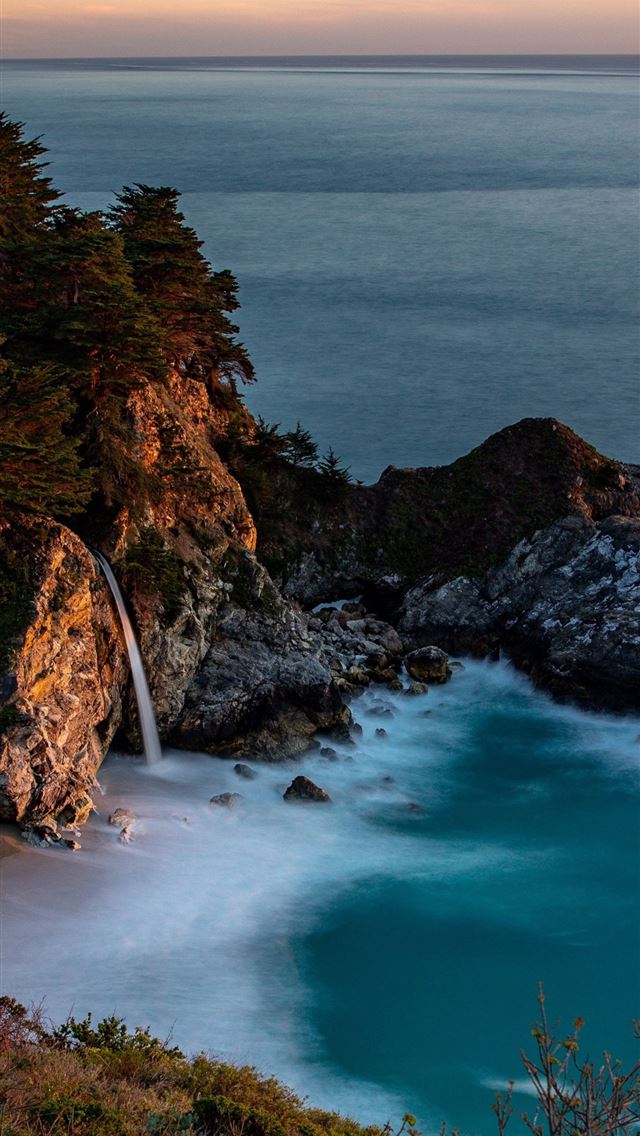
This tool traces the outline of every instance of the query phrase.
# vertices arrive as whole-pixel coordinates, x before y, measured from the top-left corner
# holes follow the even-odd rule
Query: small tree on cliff
[[[343,497],[352,483],[352,479],[348,468],[344,466],[339,458],[330,447],[327,453],[320,463],[319,471],[322,476],[322,483],[327,496],[331,499]]]
[[[178,208],[179,194],[175,189],[138,184],[123,189],[109,215],[112,227],[123,238],[125,254],[132,268],[135,286],[163,331],[165,349],[171,362],[191,377],[203,379],[220,376],[233,383],[236,378],[250,382],[256,377],[245,349],[235,338],[238,329],[226,316],[238,308],[236,280],[228,271],[214,272],[201,252],[202,244]]]
[[[309,431],[305,430],[298,419],[295,430],[284,435],[285,443],[284,455],[291,464],[297,467],[301,466],[309,468],[315,466],[318,459],[318,447]]]

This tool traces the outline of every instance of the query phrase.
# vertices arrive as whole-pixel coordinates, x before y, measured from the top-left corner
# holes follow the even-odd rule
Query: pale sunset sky
[[[142,55],[489,53],[613,53],[638,52],[638,0],[0,0],[4,58]]]

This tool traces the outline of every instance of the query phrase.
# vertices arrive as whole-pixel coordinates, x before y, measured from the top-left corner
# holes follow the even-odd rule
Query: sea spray
[[[154,712],[143,662],[133,627],[120,588],[109,563],[99,552],[94,551],[93,555],[101,567],[114,598],[122,627],[129,658],[137,703],[145,757],[148,764],[153,764],[161,759],[162,752]]]

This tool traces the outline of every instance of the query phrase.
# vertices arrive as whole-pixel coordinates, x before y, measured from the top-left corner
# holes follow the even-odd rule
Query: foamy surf
[[[447,685],[415,699],[373,688],[352,704],[363,731],[356,747],[331,742],[335,759],[313,752],[301,762],[272,765],[249,761],[258,775],[250,782],[235,774],[232,761],[170,750],[154,767],[113,753],[102,767],[99,812],[86,828],[80,857],[31,849],[5,862],[3,902],[3,989],[24,1001],[45,998],[50,1016],[117,1013],[193,1051],[204,1048],[279,1076],[320,1105],[351,1111],[364,1121],[380,1122],[416,1110],[424,1127],[462,1119],[439,1086],[432,1057],[407,1027],[388,1021],[389,1043],[403,1058],[397,1073],[376,1024],[365,1043],[357,1032],[358,1021],[406,969],[416,995],[412,1013],[437,1033],[440,1009],[422,983],[425,956],[404,957],[402,943],[426,925],[434,979],[456,949],[461,927],[475,927],[481,916],[490,934],[524,944],[547,923],[547,939],[578,953],[594,941],[594,921],[585,911],[571,835],[543,818],[566,806],[566,786],[573,783],[576,751],[594,783],[632,789],[637,723],[554,706],[507,666],[472,662]],[[281,794],[301,770],[330,792],[332,805],[286,804]],[[117,807],[131,808],[138,818],[135,843],[122,847],[107,817]],[[517,1051],[527,1041],[504,1019],[495,1027],[513,1038],[507,1052],[518,1075]],[[209,798],[229,791],[243,796],[232,810],[210,806]],[[353,1032],[352,1057],[335,1041],[336,1024]],[[621,918],[615,890],[608,904],[598,896],[603,919]],[[490,1094],[471,1073],[465,1093],[484,1092],[490,1132]],[[388,1017],[403,1020],[404,1007],[390,995]],[[541,817],[538,834],[524,822],[534,808]],[[534,987],[522,991],[527,1007],[533,1001]],[[352,997],[354,1013],[339,1017]],[[461,1084],[468,1055],[461,1052]],[[502,1051],[493,1066],[505,1068]]]

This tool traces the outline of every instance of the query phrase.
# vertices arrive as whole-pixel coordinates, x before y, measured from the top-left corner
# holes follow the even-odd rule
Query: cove
[[[427,1134],[445,1118],[471,1136],[490,1136],[494,1086],[522,1076],[517,1052],[528,1045],[538,979],[545,983],[551,1017],[567,1027],[577,1014],[586,1018],[585,1046],[595,1057],[606,1047],[629,1063],[636,1054],[631,1030],[640,940],[635,904],[639,875],[637,719],[588,714],[552,703],[507,665],[467,661],[448,685],[419,698],[370,690],[351,705],[364,730],[355,747],[336,743],[334,760],[314,750],[302,763],[255,764],[255,781],[239,780],[230,761],[172,751],[156,766],[112,753],[99,774],[105,794],[85,832],[81,855],[28,850],[5,861],[3,902],[4,989],[22,1000],[45,998],[50,1016],[119,1013],[192,1051],[203,1048],[276,1074],[316,1102],[379,1123],[412,1109]],[[281,794],[297,772],[305,772],[332,794],[333,806],[286,804]],[[140,819],[136,843],[123,848],[106,818],[118,806],[132,807]],[[243,797],[233,811],[209,807],[212,794],[237,790]]]

